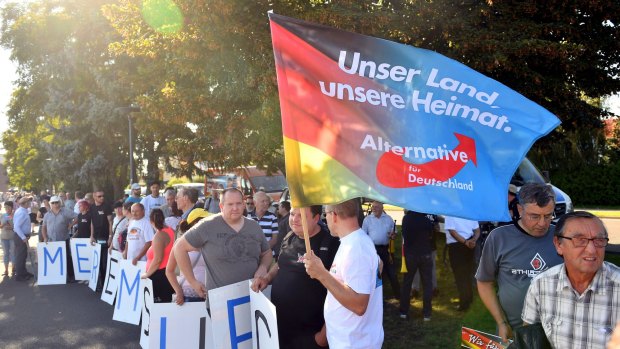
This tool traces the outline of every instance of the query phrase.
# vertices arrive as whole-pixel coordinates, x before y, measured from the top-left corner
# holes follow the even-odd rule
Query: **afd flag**
[[[317,204],[332,204],[356,197],[367,197],[416,211],[454,216],[477,220],[508,220],[507,193],[510,178],[534,141],[546,134],[559,125],[559,120],[545,109],[505,86],[453,60],[434,52],[269,13],[277,74],[282,119],[287,177],[293,206],[301,207]]]

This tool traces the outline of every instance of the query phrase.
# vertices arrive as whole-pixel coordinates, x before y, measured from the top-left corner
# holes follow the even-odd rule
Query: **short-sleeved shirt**
[[[331,348],[381,348],[384,339],[383,322],[383,295],[381,280],[378,276],[379,259],[372,241],[361,228],[341,238],[341,242],[329,272],[339,281],[347,285],[357,293],[371,295],[365,314],[360,316],[345,308],[329,291],[326,298],[324,308],[328,342]]]
[[[247,217],[252,219],[256,221],[259,225],[263,232],[265,236],[267,241],[270,241],[273,235],[274,234],[278,234],[278,221],[276,216],[272,212],[267,211],[260,219],[254,212],[248,215]]]
[[[4,240],[11,240],[15,237],[15,233],[12,226],[13,226],[13,217],[5,213],[5,214],[2,215],[1,220],[2,227],[1,231],[0,238]]]
[[[620,268],[610,263],[604,262],[587,289],[581,294],[574,290],[566,273],[565,264],[558,265],[539,275],[533,279],[526,296],[522,314],[522,320],[530,324],[542,323],[546,336],[554,348],[580,349],[585,348],[597,348],[604,349],[620,318]]]
[[[77,217],[77,232],[75,236],[73,237],[80,238],[88,238],[90,237],[91,229],[91,211],[87,211],[85,214],[79,213]]]
[[[90,208],[92,223],[94,231],[94,236],[96,240],[109,240],[110,227],[108,217],[112,216],[113,212],[112,208],[110,204],[104,202],[101,206],[93,205]]]
[[[323,307],[327,291],[318,280],[310,278],[306,272],[303,257],[306,252],[305,241],[292,232],[283,239],[278,261],[279,270],[272,283],[271,300],[276,307],[278,322],[278,333],[282,344],[295,345],[289,342],[291,337],[298,336],[303,333],[317,333],[324,325]],[[321,260],[326,268],[330,268],[340,243],[336,237],[331,236],[327,229],[321,226],[320,232],[310,238],[310,244],[313,251]]]
[[[47,236],[49,241],[64,241],[69,239],[69,225],[72,220],[76,217],[75,213],[68,209],[61,207],[58,213],[54,213],[53,210],[48,211],[43,218],[42,224],[46,227]]]
[[[186,232],[184,236],[187,242],[192,246],[200,250],[207,266],[207,290],[213,289],[253,278],[260,262],[260,255],[269,249],[268,242],[256,221],[243,217],[244,223],[239,232],[230,227],[224,220],[220,213],[206,218],[202,220]]]
[[[379,245],[383,246],[388,244],[389,240],[389,235],[393,232],[394,226],[394,222],[390,216],[384,213],[382,213],[380,217],[376,217],[373,213],[365,217],[362,225],[362,229],[368,234],[375,245]]]
[[[521,315],[524,299],[532,278],[544,271],[563,262],[562,258],[557,255],[553,242],[554,225],[551,225],[549,231],[542,237],[535,237],[528,234],[517,225],[511,224],[494,229],[486,239],[476,276],[477,281],[487,282],[496,281],[498,286],[498,296],[500,304],[511,326],[515,328],[522,326]]]
[[[446,241],[446,244],[458,243],[447,230],[453,230],[457,232],[463,239],[467,240],[471,238],[474,234],[474,230],[479,228],[479,223],[476,221],[469,220],[461,218],[455,217],[446,216],[445,219]]]
[[[146,217],[150,217],[150,213],[152,209],[159,208],[167,202],[163,196],[153,197],[152,195],[148,195],[141,200],[141,203],[144,207],[145,215]]]
[[[147,242],[152,241],[155,233],[148,218],[144,217],[138,220],[132,219],[128,225],[127,242],[127,260],[133,260],[143,248]],[[142,261],[146,261],[146,254],[139,260]]]

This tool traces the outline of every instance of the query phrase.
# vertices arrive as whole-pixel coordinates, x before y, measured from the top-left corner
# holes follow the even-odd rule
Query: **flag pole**
[[[307,218],[306,214],[310,211],[310,207],[303,207],[299,210],[301,210],[301,215],[303,232],[306,251],[307,254],[311,249],[309,238],[309,230]]]

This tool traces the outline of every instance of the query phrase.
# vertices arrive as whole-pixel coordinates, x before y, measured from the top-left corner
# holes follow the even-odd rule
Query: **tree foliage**
[[[190,177],[200,173],[199,166],[234,167],[253,163],[274,169],[283,167],[282,141],[279,106],[267,11],[437,51],[459,61],[507,85],[555,113],[564,124],[537,144],[532,154],[550,168],[559,167],[564,156],[580,158],[575,164],[605,160],[605,141],[600,137],[601,119],[609,116],[597,102],[601,97],[620,91],[619,2],[599,1],[520,1],[516,2],[427,0],[389,1],[262,0],[242,2],[222,0],[122,0],[114,1],[42,0],[36,3],[10,4],[4,7],[1,44],[13,50],[12,59],[18,63],[19,77],[9,112],[11,131],[2,138],[8,153],[10,179],[16,184],[24,184],[34,168],[26,169],[25,162],[63,153],[52,166],[62,181],[84,185],[105,182],[118,188],[127,176],[126,115],[119,114],[117,107],[137,103],[142,112],[130,114],[135,123],[138,165],[145,159],[149,178],[159,177],[160,163],[167,172]],[[43,126],[55,138],[53,143],[42,141],[36,128]],[[50,127],[49,118],[61,120],[58,127]]]

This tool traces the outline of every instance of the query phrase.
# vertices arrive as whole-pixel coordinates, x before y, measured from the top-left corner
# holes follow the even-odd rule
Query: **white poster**
[[[150,339],[149,348],[153,349],[166,348],[188,348],[209,349],[214,348],[212,327],[211,320],[206,309],[204,302],[189,302],[180,306],[175,303],[154,303],[150,316],[150,330],[149,328]]]
[[[75,277],[76,280],[83,281],[89,280],[90,277],[92,264],[91,265],[92,251],[92,247],[90,244],[90,238],[74,238],[70,240],[70,245],[73,264]]]
[[[88,287],[95,292],[96,288],[99,274],[100,262],[101,248],[101,244],[96,243],[92,248],[91,261],[91,272]]]
[[[111,305],[112,305],[116,296],[117,289],[118,285],[119,265],[120,261],[122,258],[122,253],[113,249],[112,253],[108,253],[107,264],[107,270],[103,288],[101,295],[101,300]]]
[[[149,329],[151,317],[151,313],[153,310],[154,299],[152,281],[148,279],[142,279],[142,289],[141,291],[143,295],[142,316],[140,338],[140,346],[144,349],[149,348],[149,344],[151,335]]]
[[[240,282],[208,291],[208,296],[211,313],[213,333],[217,334],[214,338],[214,348],[219,349],[248,349],[252,348],[252,334],[250,299],[249,293],[248,280]]]
[[[60,242],[56,242],[40,243],[37,245],[38,269],[37,273],[38,277],[38,285],[43,285],[66,284],[67,280],[66,242],[62,241]]]
[[[124,322],[136,325],[139,324],[142,308],[143,300],[142,284],[140,276],[145,270],[145,262],[138,262],[138,266],[134,266],[131,261],[125,260],[120,260],[120,270],[118,282],[116,305],[114,306],[113,320]]]
[[[276,308],[262,292],[254,292],[250,290],[251,315],[251,319],[253,342],[252,349],[279,349],[278,331],[277,324]],[[252,283],[250,279],[248,287],[250,287]]]

